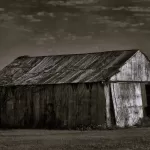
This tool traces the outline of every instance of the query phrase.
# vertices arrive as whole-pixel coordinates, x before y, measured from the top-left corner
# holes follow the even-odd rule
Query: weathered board
[[[1,105],[1,125],[6,125],[18,127],[32,127],[34,128],[39,126],[43,128],[45,119],[44,116],[44,112],[46,111],[46,107],[48,103],[53,103],[55,108],[56,115],[59,127],[67,126],[72,128],[81,125],[87,126],[92,124],[95,125],[105,125],[105,113],[106,115],[105,106],[105,99],[103,86],[99,83],[92,84],[74,84],[52,85],[26,86],[0,87],[1,93],[0,92]]]
[[[110,81],[129,81],[133,82],[140,81],[150,81],[150,63],[149,61],[144,54],[139,51],[134,55],[119,69],[119,73],[118,73],[111,77]]]
[[[106,119],[107,127],[111,127],[112,126],[111,117],[111,110],[110,112],[111,106],[110,104],[111,102],[110,103],[111,99],[110,95],[111,97],[110,92],[111,92],[110,89],[110,85],[109,84],[105,84],[104,89],[106,101]]]
[[[140,83],[111,83],[111,87],[113,103],[115,111],[115,113],[116,125],[120,127],[131,126],[135,125],[138,123],[139,119],[143,118],[143,111],[142,98],[141,87]]]

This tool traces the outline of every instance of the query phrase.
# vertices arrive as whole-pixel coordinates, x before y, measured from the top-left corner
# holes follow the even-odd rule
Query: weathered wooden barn
[[[96,126],[106,126],[110,127],[114,125],[121,127],[136,125],[141,118],[148,114],[150,103],[150,61],[140,50],[126,50],[124,51],[114,51],[80,54],[46,56],[30,57],[26,56],[20,57],[15,60],[9,65],[4,68],[0,73],[0,126],[8,125],[11,127],[27,127],[31,128],[39,126],[39,125],[44,126],[44,112],[48,103],[53,103],[55,110],[57,119],[59,120],[58,126],[76,127],[80,125],[88,126],[92,124]]]

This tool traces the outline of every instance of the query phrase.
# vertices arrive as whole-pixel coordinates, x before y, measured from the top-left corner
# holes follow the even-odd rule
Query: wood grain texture
[[[107,127],[111,127],[112,126],[111,119],[111,113],[110,108],[111,110],[110,106],[111,108],[110,101],[111,98],[110,95],[111,97],[110,92],[111,92],[110,89],[110,85],[109,84],[105,84],[104,89],[105,93],[106,105],[106,119]]]
[[[116,73],[121,66],[132,56],[138,51],[136,50],[124,50],[119,51],[112,51],[92,53],[64,55],[45,56],[33,57],[20,57],[16,59],[10,64],[3,69],[0,73],[0,85],[32,85],[53,84],[76,83],[88,83],[99,82],[105,80],[109,78]]]
[[[44,112],[46,111],[46,107],[48,103],[53,103],[56,114],[58,127],[62,127],[66,126],[70,128],[75,128],[81,125],[88,126],[91,124],[96,125],[105,125],[105,116],[106,112],[105,107],[105,98],[103,86],[99,83],[95,83],[93,84],[69,84],[59,85],[29,86],[3,87],[0,88],[1,92],[0,94],[1,100],[1,111],[1,125],[5,124],[10,126],[21,127],[29,127],[35,128],[40,126],[44,127]]]
[[[134,82],[139,81],[150,81],[150,63],[146,56],[142,53],[139,51],[128,60],[127,61],[119,70],[119,71],[120,72],[115,75],[111,77],[110,81],[130,81]]]
[[[111,86],[112,93],[113,103],[115,110],[116,125],[120,127],[131,126],[137,124],[140,118],[143,118],[143,108],[142,99],[141,86],[139,82],[139,84],[135,83],[112,83]]]

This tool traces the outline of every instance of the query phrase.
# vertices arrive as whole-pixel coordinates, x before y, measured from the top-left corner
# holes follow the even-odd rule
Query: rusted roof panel
[[[129,58],[135,54],[138,50],[128,50],[124,51],[112,51],[92,53],[81,54],[61,55],[46,56],[30,57],[20,57],[15,60],[9,65],[4,68],[0,73],[0,85],[23,85],[44,84],[51,84],[74,83],[78,83],[97,82],[105,80],[112,76],[113,74],[117,72],[121,65],[123,65]]]

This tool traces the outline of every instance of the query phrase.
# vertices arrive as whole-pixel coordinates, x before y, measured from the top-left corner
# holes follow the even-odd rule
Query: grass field
[[[39,130],[6,130],[0,131],[0,150],[150,150],[150,128],[137,128],[132,129],[115,130],[103,131],[59,131]]]

